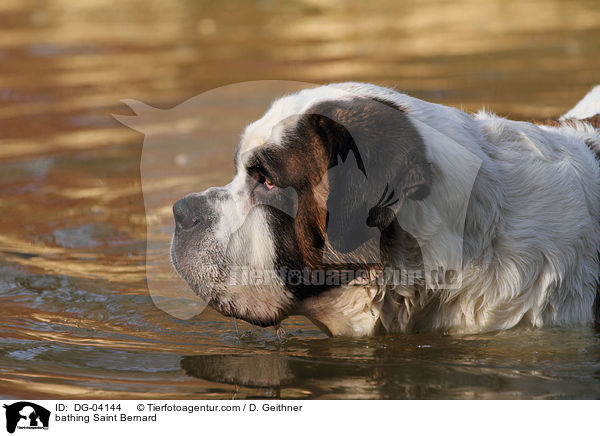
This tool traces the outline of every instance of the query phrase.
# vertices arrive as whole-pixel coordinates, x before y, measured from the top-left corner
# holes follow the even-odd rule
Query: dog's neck
[[[297,313],[308,318],[324,332],[330,336],[362,337],[382,334],[409,333],[419,331],[421,322],[428,320],[434,316],[437,299],[435,293],[426,289],[420,281],[416,284],[395,286],[392,290],[372,285],[345,286],[329,290],[316,297],[312,297],[302,301]]]
[[[297,313],[307,317],[324,332],[330,336],[343,336],[356,337],[371,336],[377,333],[380,328],[381,302],[379,291],[375,286],[358,286],[348,285],[329,290],[321,294],[317,297],[313,297],[303,300]]]

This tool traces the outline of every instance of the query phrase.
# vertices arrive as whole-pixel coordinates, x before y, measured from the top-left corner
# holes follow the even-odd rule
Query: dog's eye
[[[263,183],[264,185],[268,190],[272,190],[275,186],[269,178],[265,177]]]

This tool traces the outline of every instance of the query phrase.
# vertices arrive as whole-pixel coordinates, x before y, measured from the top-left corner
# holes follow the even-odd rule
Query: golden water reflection
[[[126,398],[236,398],[255,397],[314,398],[600,398],[600,348],[597,334],[589,329],[513,332],[460,338],[425,335],[358,340],[328,339],[304,319],[294,318],[284,323],[285,337],[228,319],[210,310],[188,320],[169,316],[154,305],[147,289],[147,270],[161,267],[156,251],[146,252],[146,229],[170,219],[170,202],[160,193],[171,189],[198,190],[230,180],[235,139],[212,136],[211,123],[234,123],[218,101],[208,108],[215,120],[198,130],[199,166],[186,166],[143,187],[157,199],[152,214],[146,215],[140,175],[143,135],[120,124],[111,114],[134,115],[121,100],[134,99],[165,110],[217,86],[246,81],[272,79],[320,83],[345,80],[360,80],[396,87],[418,97],[471,110],[485,107],[515,118],[545,118],[563,113],[600,80],[600,3],[595,0],[390,1],[369,2],[326,0],[195,2],[185,0],[125,2],[4,0],[0,4],[0,206],[2,210],[0,242],[0,397]],[[196,128],[195,119],[157,120],[151,127],[166,132]],[[249,121],[263,109],[266,92],[257,92],[256,101],[239,113]],[[169,241],[166,234],[153,234],[157,241]]]

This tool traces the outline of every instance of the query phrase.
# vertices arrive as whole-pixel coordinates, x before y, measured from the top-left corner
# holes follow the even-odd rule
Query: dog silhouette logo
[[[9,433],[14,433],[17,428],[22,429],[48,429],[51,412],[43,407],[31,402],[22,401],[7,405],[2,405],[6,410],[6,428]]]

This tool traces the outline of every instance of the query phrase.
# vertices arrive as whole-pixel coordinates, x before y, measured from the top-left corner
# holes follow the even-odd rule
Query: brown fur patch
[[[537,119],[529,120],[529,122],[539,125],[544,125],[554,127],[559,127],[569,125],[571,121],[579,121],[587,123],[591,125],[596,128],[600,128],[600,113],[591,117],[585,119],[577,120],[568,120],[560,121],[556,119]]]
[[[556,119],[535,119],[531,120],[528,120],[528,122],[538,125],[542,125],[554,127],[559,127],[563,124],[562,123]]]
[[[600,114],[597,114],[593,116],[582,120],[580,120],[587,123],[598,129],[600,129]]]

